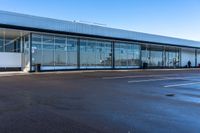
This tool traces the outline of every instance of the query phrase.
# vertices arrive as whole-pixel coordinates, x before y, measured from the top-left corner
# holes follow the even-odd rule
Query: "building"
[[[0,11],[0,66],[1,70],[12,70],[31,71],[35,71],[36,65],[40,63],[42,71],[49,70],[57,70],[102,69],[127,69],[142,68],[144,64],[148,64],[148,68],[179,68],[186,67],[190,60],[192,67],[198,67],[200,63],[200,42],[162,36],[123,30],[75,22],[65,21],[48,18],[39,17],[15,13]]]

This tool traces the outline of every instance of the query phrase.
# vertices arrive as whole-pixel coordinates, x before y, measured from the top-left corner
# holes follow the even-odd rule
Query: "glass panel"
[[[54,36],[45,36],[47,35],[43,36],[43,61],[42,59],[43,63],[42,65],[45,66],[54,66]]]
[[[147,63],[149,67],[163,67],[165,63],[164,60],[163,51],[163,47],[154,45],[152,45],[146,44],[148,45],[143,45],[142,48],[142,52],[141,50],[142,56],[141,55],[142,62],[142,66],[143,64],[143,63]]]
[[[180,65],[180,53],[178,48],[174,47],[166,47],[165,50],[165,66],[168,67],[174,67],[172,68],[176,67],[179,67]]]
[[[163,65],[163,52],[161,51],[150,51],[150,62],[149,66],[158,67],[162,67]]]
[[[178,49],[174,47],[166,47],[164,48],[160,46],[150,45],[147,44],[142,46],[142,62],[144,63],[148,63],[148,66],[153,67],[179,67],[180,65],[180,54],[179,49]]]
[[[32,45],[32,65],[41,64],[42,64],[42,36],[41,35],[37,35],[33,34],[32,37],[32,42],[33,40]]]
[[[55,66],[65,66],[66,64],[66,38],[60,38],[62,37],[58,38],[55,38]]]
[[[26,41],[24,41],[24,37],[30,33],[27,31],[16,30],[12,29],[0,28],[0,52],[16,52],[18,53],[23,52],[24,45],[22,44]],[[22,49],[21,47],[22,45]]]
[[[166,67],[174,67],[178,65],[179,61],[179,59],[178,52],[168,51],[166,51]]]
[[[68,67],[77,68],[78,67],[77,64],[77,39],[69,38],[67,40],[67,46],[65,50],[66,50],[67,54],[66,56],[67,60],[66,64]]]
[[[6,39],[5,44],[5,51],[8,52],[14,52],[14,41],[12,40]]]
[[[3,52],[3,45],[4,43],[2,38],[0,38],[0,52]]]
[[[49,36],[45,35],[33,34],[32,43],[32,59],[33,65],[37,64],[41,64],[42,68],[42,69],[47,70],[66,69],[73,69],[77,68],[77,39],[64,37],[56,36]]]
[[[6,36],[5,41],[5,52],[20,52],[21,44],[21,38],[19,36],[13,37],[10,35],[6,34],[5,38]]]
[[[34,65],[38,64],[42,64],[42,47],[41,43],[37,42],[39,43],[33,43],[32,46],[32,64]]]
[[[139,67],[140,65],[140,49],[141,49],[140,45],[135,44],[123,43],[115,43],[115,64],[116,68],[130,68]]]
[[[0,52],[3,52],[4,50],[3,45],[4,47],[4,41],[3,37],[4,39],[3,30],[0,29]]]
[[[148,63],[149,64],[150,57],[150,53],[148,49],[147,45],[142,45],[141,50],[141,52],[142,56],[141,54],[142,66],[143,64],[144,63]]]
[[[111,68],[112,54],[111,49],[111,42],[100,41],[88,40],[81,40],[80,43],[80,62],[81,68]]]
[[[41,43],[42,41],[42,35],[37,34],[33,34],[32,37],[33,44],[34,43],[39,43],[37,42]]]

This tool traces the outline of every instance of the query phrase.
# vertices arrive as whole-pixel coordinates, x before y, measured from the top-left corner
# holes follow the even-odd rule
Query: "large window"
[[[150,59],[149,66],[156,67],[163,67],[164,63],[163,62],[163,51],[156,51],[152,50],[151,52],[150,50]]]
[[[149,45],[147,44],[142,46],[142,62],[144,63],[148,63],[148,66],[151,67],[179,67],[180,65],[180,53],[178,48],[174,47],[167,47],[156,45]]]
[[[135,44],[123,43],[115,43],[115,67],[118,68],[132,68],[139,67],[140,65],[140,46]]]
[[[114,49],[112,49],[112,42],[108,41],[88,39],[81,39],[65,36],[52,35],[42,34],[32,34],[32,65],[41,64],[43,70],[48,70],[71,69],[78,69],[80,64],[80,69],[101,69],[110,68],[114,65],[115,68],[137,68],[141,67],[143,63],[148,63],[148,67],[176,67],[180,66],[180,49],[173,47],[168,47],[150,44],[144,45],[140,45],[136,43],[114,42]],[[19,41],[16,40],[15,43],[20,45]],[[17,47],[15,45],[15,50]]]
[[[24,32],[16,30],[6,29],[1,29],[0,27],[0,52],[21,52],[21,48],[23,41],[22,39],[23,37],[26,33],[27,32]]]
[[[102,41],[88,40],[80,40],[80,62],[81,68],[87,68],[85,69],[92,68],[111,68],[112,64],[112,47],[111,42]]]
[[[42,57],[43,64],[41,65],[46,66],[54,66],[54,36],[45,36],[47,35],[43,36],[43,59]]]
[[[55,40],[55,66],[65,66],[66,64],[66,59],[67,61],[66,56],[67,52],[66,51],[66,38],[64,37],[56,37]]]
[[[63,36],[43,35],[37,34],[33,34],[32,37],[32,65],[41,64],[42,68],[42,69],[46,70],[63,69],[77,68],[77,39],[70,38]]]
[[[163,47],[162,46],[150,45],[146,44],[148,45],[143,45],[142,48],[142,56],[141,60],[142,58],[142,63],[147,63],[148,65],[148,67],[163,67],[164,65],[163,49]]]
[[[32,38],[32,63],[33,65],[38,64],[42,64],[42,57],[43,59],[42,52],[42,36],[38,35],[36,35],[34,34]]]
[[[180,65],[180,55],[178,50],[174,49],[175,50],[166,50],[165,53],[165,60],[166,58],[165,65],[167,67],[179,67]]]
[[[77,43],[78,43],[77,39],[71,38],[67,38],[67,44],[66,49],[67,53],[66,58],[67,62],[66,63],[67,66],[73,68],[77,68],[78,67],[77,64],[77,51],[78,53],[77,48]]]
[[[4,43],[3,38],[0,37],[0,52],[3,52],[4,48],[3,49]]]

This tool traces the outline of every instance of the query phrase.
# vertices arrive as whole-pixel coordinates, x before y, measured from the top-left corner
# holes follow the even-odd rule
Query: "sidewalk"
[[[13,71],[11,72],[0,72],[0,77],[14,76],[21,75],[26,75],[30,74],[25,72],[19,71]]]
[[[4,72],[0,72],[0,77],[14,76],[27,75],[31,75],[46,74],[63,74],[67,73],[65,74],[81,73],[88,73],[103,72],[130,72],[128,71],[133,72],[137,72],[152,71],[187,71],[200,70],[200,68],[180,68],[178,69],[140,69],[124,70],[82,70],[66,71],[53,71],[47,72],[49,71],[43,72],[35,72],[29,73],[20,71]]]

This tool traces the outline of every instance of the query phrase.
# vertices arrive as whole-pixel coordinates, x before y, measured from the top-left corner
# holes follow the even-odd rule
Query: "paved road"
[[[182,71],[146,71],[136,72],[132,71],[114,72],[98,72],[76,73],[43,74],[0,77],[0,133],[150,133],[200,133],[200,70]]]

